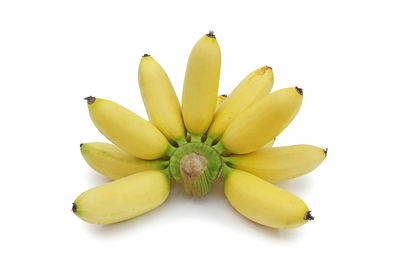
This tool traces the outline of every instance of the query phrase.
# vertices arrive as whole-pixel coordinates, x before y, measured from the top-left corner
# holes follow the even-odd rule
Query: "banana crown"
[[[86,98],[91,119],[100,132],[112,143],[93,142],[80,145],[81,153],[86,162],[96,171],[115,181],[88,190],[80,195],[73,203],[72,211],[80,218],[89,223],[108,224],[126,220],[143,214],[161,205],[169,195],[171,178],[183,185],[187,194],[191,196],[202,197],[212,190],[212,184],[219,180],[223,181],[225,196],[237,211],[252,221],[274,228],[295,228],[314,218],[305,203],[298,197],[272,184],[309,173],[325,159],[328,150],[308,145],[274,147],[275,139],[297,115],[303,99],[303,90],[295,86],[271,92],[274,81],[272,68],[265,66],[252,71],[236,86],[229,96],[218,94],[221,60],[221,51],[214,33],[210,31],[195,44],[189,56],[184,81],[181,105],[166,71],[151,55],[145,53],[141,58],[138,71],[138,84],[149,119],[149,122],[128,109],[112,101],[91,96]]]

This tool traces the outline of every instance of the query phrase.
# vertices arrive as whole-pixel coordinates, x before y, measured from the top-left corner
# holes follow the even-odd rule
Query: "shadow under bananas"
[[[109,225],[97,225],[85,224],[86,229],[97,238],[117,238],[121,236],[132,235],[145,229],[150,229],[154,227],[159,227],[160,223],[164,222],[168,226],[186,219],[184,218],[192,218],[190,220],[207,222],[209,224],[213,224],[233,232],[241,232],[245,235],[251,235],[258,239],[276,239],[284,242],[296,239],[304,233],[304,229],[307,225],[294,229],[275,229],[264,226],[251,221],[240,214],[233,208],[225,197],[223,180],[219,180],[214,183],[210,192],[206,195],[200,198],[188,196],[185,191],[182,185],[175,181],[171,181],[171,191],[169,196],[165,202],[159,207],[149,212],[129,220]],[[301,196],[309,190],[311,184],[309,175],[276,184],[293,193]],[[99,174],[94,174],[92,177],[99,181]],[[214,238],[218,238],[218,233],[216,232]],[[109,181],[107,178],[103,177],[105,182]]]

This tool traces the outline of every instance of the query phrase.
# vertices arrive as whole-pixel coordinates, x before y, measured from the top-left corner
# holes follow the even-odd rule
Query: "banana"
[[[139,65],[138,76],[138,80],[141,93],[146,110],[150,120],[170,141],[174,141],[180,145],[186,143],[185,137],[186,133],[183,122],[180,104],[172,85],[165,71],[154,58],[147,54],[144,54]]]
[[[136,173],[147,170],[158,170],[166,168],[168,165],[168,161],[158,160],[152,160],[152,161],[140,159],[120,149],[116,145],[100,142],[89,143],[81,144],[80,147],[81,153],[88,165],[101,174],[102,174],[111,179],[117,179]]]
[[[274,228],[282,229],[289,228],[294,228],[302,225],[308,221],[314,219],[311,214],[307,206],[299,197],[272,184],[258,177],[244,171],[231,169],[228,175],[225,179],[224,190],[226,196],[228,200],[235,209],[244,216],[251,220],[260,224]]]
[[[226,100],[227,96],[228,95],[222,94],[224,95],[219,95],[217,98],[216,110],[218,110],[218,109],[222,103]],[[190,140],[190,135],[187,131],[186,138],[187,142],[191,141]]]
[[[242,155],[234,155],[224,158],[224,161],[231,167],[245,171],[246,171],[270,182],[278,182],[297,177],[310,172],[320,165],[326,156],[327,150],[317,147],[309,145],[293,145],[291,146],[269,148],[264,148],[248,154]]]
[[[87,97],[88,106],[91,119],[100,132],[112,142],[122,149],[131,154],[142,159],[152,160],[171,155],[174,149],[160,131],[150,123],[129,110],[114,102],[108,100],[92,97]]]
[[[106,184],[95,187],[83,193],[77,198],[73,204],[72,210],[78,217],[87,222],[95,224],[110,224],[130,219],[147,212],[157,207],[163,203],[169,195],[170,187],[169,181],[166,175],[162,172],[153,170],[141,172],[122,178]]]
[[[228,95],[222,94],[224,95],[220,95],[217,97],[216,110],[218,110],[218,109],[225,100],[226,100],[227,96]]]
[[[255,151],[264,145],[269,142],[285,129],[290,122],[294,119],[301,105],[303,96],[302,89],[294,87],[279,90],[262,98],[242,113],[236,117],[228,127],[224,133],[219,143],[213,147],[222,153],[227,152],[238,154],[243,154]]]
[[[215,114],[214,118],[208,131],[206,143],[211,145],[219,140],[228,126],[236,117],[261,98],[270,93],[274,82],[272,69],[269,67],[263,67],[254,71],[245,77],[229,96],[226,100],[219,108]]]
[[[262,148],[270,148],[274,145],[276,138],[273,139],[263,146]]]
[[[185,126],[190,134],[191,140],[199,142],[202,136],[208,129],[214,115],[216,106],[220,73],[221,57],[220,48],[212,31],[201,38],[195,45],[192,50],[188,62],[184,82],[182,100],[182,113]]]

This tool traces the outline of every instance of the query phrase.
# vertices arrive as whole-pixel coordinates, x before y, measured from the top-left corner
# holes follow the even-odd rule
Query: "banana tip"
[[[328,148],[325,148],[324,150],[325,156],[327,156],[328,150]]]
[[[81,147],[85,144],[82,143],[80,143],[80,147]]]
[[[227,94],[223,94],[220,96],[227,97]]]
[[[149,54],[145,53],[147,54],[145,54],[141,57],[149,57],[151,55]]]
[[[210,30],[206,35],[211,38],[216,38],[214,32],[215,31]]]
[[[72,207],[72,211],[75,213],[77,210],[77,204],[75,203],[73,203]]]
[[[296,86],[295,89],[296,87],[297,92],[301,95],[303,95],[303,89]]]
[[[314,218],[311,214],[311,211],[307,211],[304,216],[304,219],[307,220],[314,220]]]
[[[88,105],[89,104],[93,104],[95,102],[96,98],[92,96],[87,96],[89,97],[85,97],[84,100],[87,100]]]

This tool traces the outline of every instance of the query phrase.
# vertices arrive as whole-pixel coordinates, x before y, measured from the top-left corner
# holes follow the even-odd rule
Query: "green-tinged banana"
[[[239,170],[230,169],[225,178],[224,191],[228,200],[235,209],[244,216],[253,221],[266,226],[282,229],[289,228],[294,228],[302,225],[308,221],[314,219],[311,214],[307,206],[299,197],[272,184],[258,177],[246,172]]]
[[[264,148],[248,154],[240,155],[234,155],[224,158],[224,161],[230,166],[236,169],[246,171],[270,182],[278,182],[297,177],[310,172],[316,168],[325,159],[327,151],[321,148],[309,145],[294,145],[290,146],[268,148]]]
[[[180,104],[169,78],[164,70],[154,58],[147,54],[145,54],[142,58],[139,66],[138,77],[139,86],[145,107],[150,120],[168,139],[177,143],[180,145],[186,143],[185,137],[186,135],[186,131],[183,122]]]
[[[116,145],[100,142],[83,143],[80,146],[81,153],[87,163],[96,171],[111,179],[117,179],[136,173],[147,170],[158,170],[166,168],[168,165],[168,161],[160,160],[144,160],[136,157],[120,149]]]
[[[220,73],[221,57],[220,48],[212,31],[204,36],[196,43],[191,52],[188,62],[184,81],[182,101],[182,113],[185,126],[191,137],[192,142],[195,141],[199,142],[202,136],[208,129],[214,115],[216,106]]]
[[[222,94],[224,95],[219,95],[217,98],[216,110],[218,110],[218,109],[225,100],[226,100],[227,96],[228,95]]]
[[[302,89],[295,87],[279,90],[262,98],[233,120],[224,133],[220,141],[215,147],[218,151],[222,152],[226,151],[236,154],[243,154],[255,151],[269,142],[283,131],[294,118],[298,112],[302,103],[303,93]]]
[[[230,123],[240,114],[253,104],[259,100],[264,96],[270,93],[273,85],[273,73],[271,67],[263,67],[254,71],[245,77],[229,96],[226,100],[219,108],[215,114],[214,118],[208,131],[206,143],[211,144],[219,140]]]
[[[170,187],[169,179],[162,171],[146,171],[137,173],[91,189],[81,194],[74,202],[72,210],[78,217],[87,222],[95,224],[110,224],[130,219],[147,212],[157,207],[163,203],[169,195]]]
[[[149,122],[127,109],[116,103],[108,100],[92,97],[86,97],[91,119],[100,132],[112,142],[122,149],[131,154],[142,159],[152,160],[171,155],[174,149],[159,130]]]

